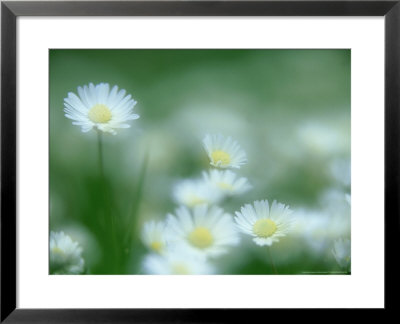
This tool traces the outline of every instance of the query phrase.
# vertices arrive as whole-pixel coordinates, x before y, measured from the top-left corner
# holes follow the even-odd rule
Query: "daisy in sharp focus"
[[[243,193],[251,189],[251,186],[248,181],[246,177],[237,177],[235,173],[229,170],[222,171],[214,169],[207,172],[203,172],[203,178],[205,182],[214,187],[222,194],[226,196],[238,195]]]
[[[148,274],[163,275],[200,275],[215,274],[215,269],[206,260],[202,259],[197,256],[180,249],[168,249],[163,255],[151,254],[145,257],[142,264],[144,272]]]
[[[182,206],[176,210],[176,215],[169,214],[167,219],[168,233],[168,240],[173,244],[180,245],[195,254],[204,257],[209,256],[214,257],[226,253],[230,247],[238,244],[240,240],[231,215],[224,212],[221,208],[214,206],[210,208],[204,205],[197,206],[192,210]]]
[[[247,204],[241,208],[240,212],[236,212],[235,220],[240,231],[253,237],[253,241],[258,245],[262,246],[266,245],[271,246],[274,242],[278,242],[280,237],[286,236],[287,233],[291,230],[292,224],[292,220],[290,216],[292,212],[289,207],[275,201],[273,201],[271,207],[266,199],[261,201],[255,201],[253,205]]]
[[[149,221],[144,224],[141,237],[144,244],[147,248],[154,252],[159,253],[163,252],[166,246],[165,231],[165,226],[164,222]]]
[[[67,235],[62,232],[53,232],[53,230],[50,234],[50,251],[49,255],[50,261],[50,272],[53,274],[81,274],[84,270],[84,261],[82,257],[82,249],[78,243],[72,240],[70,236]]]
[[[173,189],[173,197],[176,203],[192,208],[199,205],[209,205],[217,203],[221,200],[222,197],[220,192],[214,187],[209,186],[206,182],[201,179],[197,180],[183,180],[177,183]]]
[[[222,168],[240,168],[240,166],[245,164],[247,161],[246,155],[237,142],[230,137],[225,137],[219,134],[217,135],[213,135],[207,134],[203,140],[203,146],[210,160],[210,164],[215,167]]]
[[[64,99],[64,111],[66,117],[73,120],[73,124],[81,127],[82,132],[87,132],[94,128],[101,131],[115,135],[116,133],[115,129],[122,128],[129,128],[128,121],[138,119],[139,115],[133,113],[133,109],[137,102],[130,95],[126,95],[125,89],[118,90],[118,86],[115,85],[110,91],[109,83],[102,83],[95,85],[91,83],[77,88],[78,96],[75,93],[69,92],[68,97]]]

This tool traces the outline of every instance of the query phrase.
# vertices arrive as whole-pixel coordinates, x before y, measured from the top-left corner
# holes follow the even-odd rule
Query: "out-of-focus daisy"
[[[163,255],[151,254],[146,256],[143,262],[143,271],[148,274],[167,275],[171,274],[176,275],[206,275],[215,273],[215,269],[205,260],[195,255],[175,249],[172,250],[168,249]]]
[[[249,190],[251,186],[248,181],[247,178],[243,177],[238,178],[235,173],[229,170],[222,171],[214,169],[208,172],[203,172],[203,177],[205,182],[214,187],[224,195],[228,196],[241,194]]]
[[[53,230],[50,234],[50,272],[53,274],[78,274],[83,272],[84,268],[84,261],[82,257],[82,249],[77,242],[73,241],[70,237],[62,232],[53,232]]]
[[[348,206],[351,206],[351,195],[349,194],[345,194],[345,198],[346,202],[350,205]]]
[[[127,121],[139,118],[139,115],[132,113],[134,107],[136,102],[131,95],[126,95],[126,91],[122,89],[118,91],[118,86],[115,85],[110,91],[109,83],[102,83],[95,85],[92,83],[77,88],[79,97],[75,93],[69,92],[68,97],[64,99],[64,111],[66,117],[73,120],[73,124],[81,126],[82,132],[87,132],[94,128],[101,131],[115,135],[116,133],[115,129],[120,128],[129,128],[130,126]]]
[[[344,268],[348,268],[350,264],[351,260],[351,243],[349,239],[343,239],[341,238],[334,241],[334,246],[332,250],[332,252],[336,260],[340,267]]]
[[[166,245],[165,234],[165,226],[164,222],[149,221],[144,224],[141,237],[143,242],[150,250],[154,252],[161,253],[164,251]]]
[[[255,201],[253,205],[247,204],[241,208],[240,212],[236,212],[235,220],[239,229],[244,233],[253,237],[253,241],[258,245],[262,246],[266,245],[271,246],[274,242],[278,242],[280,237],[286,236],[286,234],[290,231],[292,223],[290,216],[292,212],[289,207],[275,201],[273,201],[271,207],[266,199],[261,201]]]
[[[335,158],[329,165],[329,172],[331,177],[340,184],[344,186],[350,186],[351,182],[351,163],[350,158]]]
[[[240,166],[245,164],[247,161],[246,155],[237,142],[230,137],[225,137],[219,134],[217,135],[213,135],[207,134],[203,140],[203,146],[210,160],[210,164],[215,167],[224,168],[240,168]]]
[[[183,180],[176,184],[173,190],[173,197],[176,202],[181,205],[184,205],[191,208],[200,205],[207,205],[214,204],[220,201],[222,197],[220,192],[215,188],[210,186],[202,180]]]
[[[291,236],[299,238],[304,240],[308,251],[313,253],[310,254],[315,257],[320,257],[326,250],[331,248],[332,236],[337,237],[338,233],[343,234],[342,224],[336,222],[336,219],[330,216],[326,211],[322,210],[298,209],[295,214],[296,222],[291,231]]]
[[[82,257],[85,262],[85,268],[90,268],[96,265],[101,259],[103,250],[100,247],[99,243],[90,230],[81,224],[70,222],[68,224],[63,226],[64,233],[68,233],[68,236],[74,241],[79,243],[79,245],[82,249]]]
[[[300,123],[297,132],[296,137],[299,142],[299,146],[305,149],[304,153],[322,156],[343,154],[349,152],[350,146],[349,140],[350,136],[349,132],[349,128],[346,121],[335,120],[333,117],[329,122],[318,121],[314,120],[312,121],[308,120],[304,123]]]
[[[322,192],[320,197],[319,202],[326,214],[330,215],[333,221],[338,223],[338,228],[342,227],[344,229],[349,232],[347,234],[343,233],[339,233],[331,231],[333,238],[342,237],[346,237],[350,235],[351,219],[351,201],[348,199],[351,197],[341,190],[333,189],[329,189]]]
[[[209,256],[214,257],[226,253],[230,247],[239,244],[239,237],[233,222],[231,215],[224,212],[221,208],[214,206],[210,208],[204,205],[196,206],[192,211],[182,206],[176,210],[176,216],[168,214],[168,239],[172,242],[181,246],[196,254],[203,256]]]

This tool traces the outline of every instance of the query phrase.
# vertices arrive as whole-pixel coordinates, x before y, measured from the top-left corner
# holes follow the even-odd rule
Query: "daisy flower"
[[[136,102],[130,95],[126,95],[125,89],[118,90],[118,86],[115,85],[110,91],[109,83],[101,83],[97,85],[89,84],[77,88],[79,97],[75,93],[69,92],[68,97],[64,99],[64,111],[66,117],[73,120],[73,124],[81,127],[82,132],[87,132],[94,128],[101,131],[115,135],[116,133],[115,129],[120,128],[128,128],[131,126],[125,122],[131,120],[138,119],[139,115],[131,113]]]
[[[73,241],[70,237],[62,232],[53,232],[53,230],[50,234],[50,272],[53,274],[78,274],[83,272],[84,268],[84,261],[82,257],[82,249],[77,242]]]
[[[158,253],[162,253],[165,248],[166,244],[165,235],[165,226],[164,222],[149,221],[144,224],[141,237],[144,245],[152,251]]]
[[[247,204],[242,207],[240,212],[236,212],[235,220],[240,231],[253,237],[253,241],[258,245],[262,246],[266,245],[271,246],[274,242],[278,242],[280,237],[286,236],[286,234],[291,230],[292,220],[288,217],[292,212],[288,207],[283,204],[273,201],[271,207],[266,199],[261,201],[255,201],[253,205]]]
[[[203,146],[209,158],[211,165],[215,167],[224,168],[240,168],[240,166],[245,164],[247,160],[245,152],[240,148],[239,144],[230,137],[226,138],[220,134],[214,135],[207,134],[203,140]]]
[[[214,204],[220,201],[222,197],[220,192],[215,188],[210,186],[205,182],[201,180],[183,180],[177,183],[173,189],[173,197],[176,203],[180,205],[184,205],[190,208],[200,205],[207,205]]]
[[[151,254],[146,256],[143,261],[143,269],[146,274],[163,275],[206,275],[215,273],[215,269],[205,260],[195,256],[195,255],[182,251],[173,249],[173,250],[168,249],[163,255]]]
[[[346,268],[350,265],[351,257],[351,243],[349,239],[344,239],[339,239],[334,241],[334,246],[332,250],[332,252],[336,260],[340,267],[345,268]]]
[[[176,210],[176,216],[169,214],[167,220],[169,242],[178,244],[192,252],[203,257],[211,256],[212,257],[226,253],[229,247],[239,244],[239,237],[233,221],[231,215],[224,212],[221,208],[214,206],[209,209],[206,205],[196,206],[192,211],[183,206]]]
[[[214,169],[207,172],[209,173],[203,172],[203,178],[205,182],[214,187],[224,195],[229,196],[241,194],[249,190],[251,187],[246,177],[237,178],[236,174],[229,170],[222,171]]]

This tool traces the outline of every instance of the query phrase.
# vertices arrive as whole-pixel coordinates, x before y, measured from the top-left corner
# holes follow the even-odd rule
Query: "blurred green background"
[[[50,50],[50,229],[67,233],[83,245],[88,274],[141,273],[141,261],[146,252],[139,239],[142,222],[151,219],[162,219],[176,208],[171,196],[173,186],[179,179],[199,177],[210,165],[200,142],[206,133],[220,133],[235,138],[247,153],[248,163],[237,172],[248,178],[253,187],[251,191],[224,204],[223,208],[232,214],[245,203],[260,199],[277,200],[291,206],[298,218],[296,231],[273,246],[271,251],[280,274],[341,271],[332,255],[332,241],[340,237],[350,237],[350,208],[344,198],[350,191],[350,50]],[[131,128],[118,130],[116,136],[103,135],[106,185],[99,178],[96,131],[84,133],[63,114],[63,99],[71,92],[90,82],[95,83],[106,82],[124,89],[138,102],[134,110],[141,118],[131,122]],[[272,273],[265,251],[252,243],[250,238],[242,236],[242,244],[231,253],[216,261],[221,273],[240,274]],[[102,215],[112,209],[117,235],[111,235],[104,230],[109,226]],[[126,237],[128,231],[134,235]]]

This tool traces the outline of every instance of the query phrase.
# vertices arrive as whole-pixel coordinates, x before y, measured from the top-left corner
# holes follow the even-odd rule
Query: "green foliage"
[[[228,202],[223,206],[230,214],[239,209],[241,205],[259,199],[276,199],[297,208],[321,209],[321,194],[332,187],[348,193],[351,185],[338,182],[329,172],[333,160],[350,158],[350,50],[50,50],[50,229],[55,230],[81,227],[89,239],[82,243],[89,274],[128,274],[141,272],[140,263],[146,251],[140,240],[140,232],[143,222],[150,219],[162,219],[176,207],[171,196],[174,183],[179,179],[198,176],[210,166],[201,144],[201,139],[206,132],[218,132],[234,137],[247,152],[249,163],[238,172],[253,184],[253,190]],[[104,178],[99,172],[97,139],[96,132],[83,133],[63,114],[63,100],[69,92],[76,92],[76,87],[90,83],[106,82],[127,90],[138,103],[134,111],[140,115],[140,120],[130,122],[132,128],[119,130],[116,136],[103,135]],[[219,259],[222,273],[245,274],[272,273],[266,252],[251,244],[249,239],[243,237],[244,245],[232,254],[242,259],[238,261],[228,257]],[[292,258],[277,264],[280,274],[340,271],[333,258],[329,248],[320,256],[316,256],[305,247]],[[286,253],[295,242],[288,238],[287,249],[272,248],[273,253]]]

